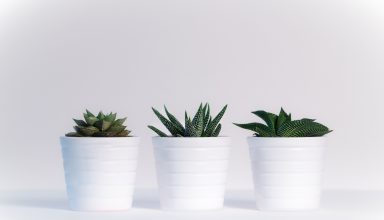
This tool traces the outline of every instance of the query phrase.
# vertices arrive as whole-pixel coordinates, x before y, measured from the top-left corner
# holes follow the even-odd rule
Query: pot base
[[[257,209],[261,211],[294,211],[315,210],[319,208],[319,200],[315,199],[294,199],[290,198],[286,199],[279,198],[273,199],[270,198],[266,199],[260,199],[260,198],[256,200],[258,201],[256,205]]]
[[[223,206],[224,199],[222,198],[212,198],[192,199],[190,198],[186,199],[182,199],[178,198],[176,199],[161,199],[161,207],[163,210],[174,211],[178,211],[209,210],[214,210],[221,209]]]
[[[114,199],[108,198],[75,198],[77,199],[69,200],[69,207],[71,210],[78,211],[122,211],[130,209],[132,206],[132,199],[122,198],[112,198]]]

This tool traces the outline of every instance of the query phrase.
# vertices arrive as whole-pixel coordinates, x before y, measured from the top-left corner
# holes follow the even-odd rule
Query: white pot
[[[321,180],[323,165],[323,157],[325,141],[324,137],[283,138],[279,137],[274,138],[254,137],[249,137],[248,142],[250,149],[256,200],[257,206],[259,210],[281,211],[294,210],[306,210],[315,209],[319,207],[321,191]]]
[[[156,161],[157,174],[157,178],[159,186],[160,200],[162,208],[168,210],[203,210],[218,209],[223,207],[228,162],[230,151],[230,137],[153,137],[153,142]]]
[[[137,164],[139,137],[61,137],[62,154],[63,158],[68,199],[70,208],[74,210],[85,211],[102,211],[125,210],[131,208]]]

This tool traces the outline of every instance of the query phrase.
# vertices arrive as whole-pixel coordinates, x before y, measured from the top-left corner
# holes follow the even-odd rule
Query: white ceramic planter
[[[230,137],[153,137],[153,142],[156,161],[157,174],[157,178],[159,186],[160,202],[163,209],[168,210],[203,210],[218,209],[223,207],[225,188],[230,147]]]
[[[256,200],[257,206],[259,210],[279,211],[298,210],[306,210],[315,209],[319,207],[321,191],[321,180],[323,165],[323,158],[325,138],[323,137],[286,138],[276,137],[278,138],[249,137],[248,142],[250,149]]]
[[[106,138],[98,137],[60,137],[63,158],[69,205],[71,209],[81,211],[104,211],[125,210],[131,208],[137,164],[139,137],[110,137]]]

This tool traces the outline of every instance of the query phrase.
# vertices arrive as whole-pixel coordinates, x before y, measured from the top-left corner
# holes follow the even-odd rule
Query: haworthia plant
[[[193,118],[188,116],[187,112],[185,112],[185,120],[184,125],[173,115],[169,112],[165,105],[164,108],[166,116],[162,115],[159,111],[154,108],[151,108],[155,114],[170,133],[170,135],[167,134],[155,127],[150,125],[148,127],[161,137],[167,137],[171,136],[176,137],[216,137],[220,134],[221,128],[221,124],[219,123],[225,112],[227,108],[226,104],[219,113],[213,119],[210,113],[210,107],[208,103],[204,105],[204,107],[201,103]]]
[[[242,128],[247,129],[253,131],[255,136],[260,137],[315,137],[322,136],[333,131],[328,129],[329,128],[317,122],[313,119],[304,118],[299,120],[291,120],[291,114],[286,113],[282,107],[278,115],[268,112],[260,110],[251,112],[262,119],[266,123],[264,124],[255,122],[253,123],[242,124],[234,123],[236,125]]]
[[[106,115],[101,111],[96,116],[87,110],[83,115],[85,120],[73,119],[77,125],[74,126],[75,132],[71,132],[66,134],[66,136],[71,137],[126,137],[129,135],[130,131],[125,128],[127,127],[123,125],[127,118],[116,119],[117,113],[110,113]]]

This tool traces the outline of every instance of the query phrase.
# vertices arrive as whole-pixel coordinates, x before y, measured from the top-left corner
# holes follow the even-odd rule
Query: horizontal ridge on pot
[[[74,210],[93,211],[102,211],[123,210],[131,208],[135,182],[138,154],[139,137],[109,137],[105,138],[93,137],[61,137],[62,150],[63,160],[67,190],[70,208]]]
[[[223,206],[225,188],[227,173],[229,154],[230,156],[230,138],[226,137],[204,137],[182,138],[172,137],[166,138],[154,137],[153,141],[156,160],[157,175],[160,197],[162,208],[169,210],[200,210],[217,209]]]

